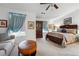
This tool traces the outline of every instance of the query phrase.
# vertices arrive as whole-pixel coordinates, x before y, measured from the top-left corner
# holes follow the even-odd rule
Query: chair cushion
[[[6,41],[0,42],[0,51],[2,52],[0,52],[1,56],[5,54],[1,54],[3,52],[1,50],[7,51],[6,52],[5,56],[11,55],[10,54],[14,46],[15,41],[14,43],[15,40],[13,38],[12,40],[8,40]]]

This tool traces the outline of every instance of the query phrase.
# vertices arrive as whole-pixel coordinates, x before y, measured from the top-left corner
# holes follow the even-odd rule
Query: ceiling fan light
[[[41,14],[45,14],[45,12],[41,12]]]
[[[60,8],[55,4],[54,5],[54,6],[56,9]]]

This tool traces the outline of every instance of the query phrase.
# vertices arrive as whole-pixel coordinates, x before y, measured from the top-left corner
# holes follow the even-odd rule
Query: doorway
[[[36,38],[43,38],[43,21],[36,21]]]

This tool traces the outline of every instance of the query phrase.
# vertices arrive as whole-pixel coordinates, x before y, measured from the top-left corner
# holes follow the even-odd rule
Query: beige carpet
[[[42,39],[37,39],[37,54],[35,55],[40,56],[79,56],[79,42],[72,44],[69,45],[65,48],[63,48],[55,44],[49,40],[45,40],[45,38],[40,38]],[[17,56],[18,54],[18,43],[22,41],[22,40],[26,40],[24,38],[26,37],[19,37],[17,38],[16,39],[16,45],[13,50],[11,54],[11,56]]]
[[[59,46],[48,40],[42,39],[38,39],[37,42],[37,55],[40,56],[79,56],[79,43],[78,42],[67,46],[66,48],[63,48]]]

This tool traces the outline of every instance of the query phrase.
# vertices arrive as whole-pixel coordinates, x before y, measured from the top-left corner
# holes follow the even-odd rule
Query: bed
[[[66,31],[67,32],[56,31],[52,32],[48,32],[46,35],[46,41],[48,39],[57,44],[63,46],[61,47],[66,47],[66,45],[68,45],[74,42],[76,42],[76,38],[77,30],[78,26],[76,25],[63,25],[59,27],[61,28],[59,29],[65,29]]]

